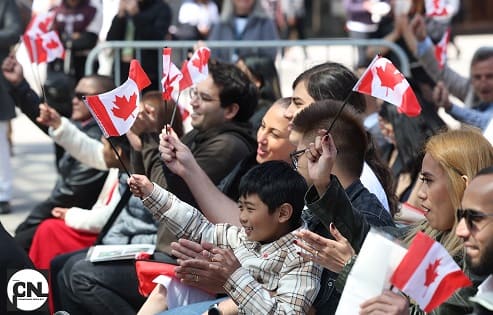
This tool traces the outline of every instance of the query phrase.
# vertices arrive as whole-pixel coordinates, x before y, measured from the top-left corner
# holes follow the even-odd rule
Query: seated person
[[[58,174],[56,182],[49,196],[42,202],[36,205],[27,217],[16,229],[15,239],[27,252],[31,245],[32,239],[37,228],[42,221],[53,217],[51,212],[54,207],[70,207],[75,206],[83,208],[90,208],[96,201],[108,173],[91,168],[80,162],[66,152],[59,161]],[[111,78],[97,75],[91,75],[81,79],[76,86],[72,100],[72,114],[71,119],[79,128],[83,132],[94,139],[101,139],[101,130],[82,100],[82,96],[100,94],[113,89],[114,84]],[[21,66],[13,56],[10,56],[3,61],[2,68],[4,77],[11,85],[10,92],[19,108],[34,122],[39,115],[39,109],[40,99],[24,79]]]
[[[435,310],[433,314],[468,314],[472,309],[466,299],[476,291],[476,287],[481,279],[472,276],[464,259],[463,243],[454,233],[457,224],[456,209],[460,208],[460,201],[467,185],[479,170],[493,164],[493,148],[477,130],[450,130],[431,137],[426,144],[421,173],[422,184],[418,196],[425,211],[426,219],[406,228],[386,228],[385,230],[409,245],[417,232],[422,231],[443,245],[448,252],[460,266],[465,267],[465,272],[473,281],[474,287],[464,288],[457,292]],[[326,222],[332,222],[340,228],[344,227],[347,234],[353,238],[368,233],[369,227],[365,219],[352,209],[345,195],[340,193],[341,185],[337,177],[330,174],[337,151],[331,138],[319,138],[315,141],[310,171],[314,185],[306,194],[305,201],[308,207]],[[352,249],[346,237],[339,236],[335,241],[326,239],[309,231],[303,230],[298,235],[303,241],[297,242],[301,249],[307,246],[320,249],[317,262],[326,268],[339,274],[335,288],[342,292],[347,277],[354,263],[358,249]],[[390,303],[379,303],[388,297],[382,295],[377,299],[373,299],[362,305],[361,315],[374,312],[387,314],[385,305]],[[408,314],[422,314],[418,306],[411,302]]]
[[[69,208],[55,207],[52,211],[53,218],[48,219],[42,222],[34,235],[33,242],[29,251],[29,255],[35,266],[40,269],[49,269],[50,261],[57,255],[90,246],[96,241],[97,236],[112,213],[121,198],[126,187],[126,177],[122,164],[128,165],[130,146],[125,135],[120,137],[114,137],[110,140],[101,137],[104,148],[102,153],[106,166],[111,169],[96,203],[89,209],[74,207]],[[118,160],[109,142],[112,142],[122,160]]]
[[[296,313],[307,313],[315,298],[319,288],[319,279],[321,272],[318,266],[310,261],[305,261],[296,253],[293,232],[300,227],[303,204],[302,197],[307,188],[305,180],[285,162],[271,161],[255,167],[244,176],[240,184],[239,217],[242,228],[228,224],[212,224],[196,209],[184,203],[167,191],[149,181],[145,176],[133,174],[129,181],[130,188],[134,195],[143,198],[143,202],[157,218],[178,236],[198,241],[212,242],[220,248],[213,250],[210,260],[212,265],[219,271],[229,276],[223,287],[237,306],[239,314]],[[148,313],[159,311],[159,305],[153,305],[151,300],[144,307],[148,308]],[[163,303],[161,311],[167,307]],[[192,279],[199,281],[196,275]],[[161,290],[165,295],[167,290]],[[199,311],[200,314],[208,308]]]

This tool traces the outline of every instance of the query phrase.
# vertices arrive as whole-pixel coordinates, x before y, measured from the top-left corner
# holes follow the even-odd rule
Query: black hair
[[[356,177],[360,177],[362,170],[368,143],[367,134],[359,116],[352,107],[346,106],[341,112],[339,117],[335,121],[332,128],[331,133],[338,151],[337,161],[340,166],[346,173]],[[300,111],[293,119],[293,130],[297,131],[303,134],[304,141],[313,142],[318,134],[318,130],[323,128],[327,129],[333,121],[341,107],[343,102],[334,100],[321,100],[316,102]]]
[[[366,111],[366,102],[364,96],[359,93],[353,93],[352,89],[358,80],[355,74],[348,68],[338,63],[332,62],[328,62],[313,67],[305,71],[296,78],[292,85],[293,89],[299,84],[304,82],[308,93],[313,99],[317,101],[327,99],[331,99],[343,101],[350,95],[347,102],[354,107],[357,112],[362,113]]]
[[[234,103],[238,104],[239,108],[238,112],[233,120],[239,122],[247,122],[252,115],[258,103],[258,90],[254,84],[239,68],[232,64],[217,62],[209,62],[209,72],[214,82],[219,88],[220,91],[219,96],[222,108],[227,107]]]
[[[471,66],[479,62],[484,61],[493,57],[493,47],[491,46],[484,46],[479,48],[478,48],[473,55],[472,59],[471,60]]]
[[[260,97],[262,99],[268,100],[272,102],[282,97],[279,76],[274,62],[272,58],[259,56],[249,56],[241,58],[241,59],[252,75],[258,80],[259,80],[261,85],[259,89]]]
[[[93,74],[91,75],[80,78],[82,79],[86,79],[95,80],[99,89],[100,90],[96,93],[98,94],[102,93],[107,92],[116,88],[115,84],[113,80],[110,76],[101,75],[97,74]]]
[[[130,157],[131,146],[128,139],[126,135],[121,135],[123,136],[117,136],[108,138],[108,140],[115,148],[119,146],[122,150],[122,158],[126,158],[129,159]]]
[[[269,161],[258,165],[249,170],[241,179],[239,187],[239,196],[245,197],[252,194],[256,194],[262,202],[266,204],[269,210],[269,213],[273,213],[278,207],[285,203],[290,204],[293,209],[293,213],[290,219],[290,226],[294,229],[300,226],[301,222],[301,214],[304,207],[304,195],[308,188],[305,180],[298,172],[293,169],[291,165],[283,161]]]
[[[488,166],[490,167],[486,167],[480,170],[475,176],[476,177],[484,175],[488,175],[493,174],[493,166]]]

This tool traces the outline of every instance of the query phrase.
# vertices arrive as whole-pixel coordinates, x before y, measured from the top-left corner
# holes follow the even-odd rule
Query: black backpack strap
[[[103,227],[100,232],[94,244],[95,245],[97,245],[102,244],[102,240],[112,226],[115,221],[123,209],[127,204],[132,194],[128,185],[126,185],[125,190],[121,198],[108,220]]]

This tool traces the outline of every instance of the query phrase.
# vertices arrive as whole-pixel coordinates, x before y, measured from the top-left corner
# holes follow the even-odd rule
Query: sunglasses
[[[465,219],[466,224],[469,230],[477,230],[477,228],[476,224],[482,221],[484,218],[489,217],[493,217],[493,214],[488,214],[477,211],[473,209],[457,209],[456,212],[457,221],[459,222],[461,219]]]
[[[292,165],[295,171],[296,170],[298,169],[298,163],[299,157],[301,157],[306,151],[307,153],[308,148],[306,148],[304,149],[295,151],[290,153],[290,157]]]
[[[80,100],[83,100],[83,97],[87,96],[86,95],[86,93],[76,92],[74,93],[74,97]]]

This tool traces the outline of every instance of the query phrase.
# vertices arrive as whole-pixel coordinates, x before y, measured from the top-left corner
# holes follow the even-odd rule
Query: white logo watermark
[[[33,311],[42,307],[48,299],[48,295],[49,289],[47,280],[43,274],[36,270],[30,269],[24,269],[14,273],[10,278],[7,285],[7,295],[11,303],[18,309],[24,311]]]

